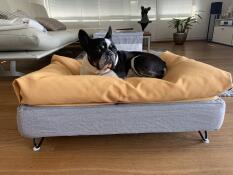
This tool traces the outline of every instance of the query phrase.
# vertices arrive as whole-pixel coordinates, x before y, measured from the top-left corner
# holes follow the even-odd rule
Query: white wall
[[[197,13],[201,15],[202,19],[200,20],[198,25],[197,23],[189,33],[188,38],[190,40],[202,40],[206,39],[208,27],[209,20],[209,16],[211,5],[212,2],[221,1],[222,1],[225,6],[224,7],[228,5],[225,5],[231,2],[232,4],[233,0],[197,0],[196,7],[197,5],[196,9],[199,11]],[[152,40],[156,41],[167,40],[172,40],[172,30],[168,28],[168,21],[164,21],[158,20],[156,22],[151,25],[148,29],[151,31],[152,35]]]

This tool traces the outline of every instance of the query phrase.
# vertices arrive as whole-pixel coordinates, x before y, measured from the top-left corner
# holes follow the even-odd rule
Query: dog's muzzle
[[[115,67],[117,57],[115,53],[110,50],[107,50],[107,51],[103,53],[100,59],[99,64],[99,69],[105,69],[109,68],[110,70],[114,65]]]

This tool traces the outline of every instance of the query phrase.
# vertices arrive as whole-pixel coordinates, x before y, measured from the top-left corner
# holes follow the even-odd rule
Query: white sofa
[[[0,76],[18,76],[22,75],[21,73],[16,71],[16,61],[21,60],[40,59],[74,42],[78,41],[78,30],[73,30],[53,31],[45,33],[39,33],[32,29],[23,29],[27,31],[20,30],[8,31],[0,30],[0,34],[1,40],[0,45],[1,49],[0,54],[0,61],[10,61],[10,71],[5,71],[0,64]],[[21,10],[25,12],[32,17],[48,17],[46,10],[42,5],[38,4],[13,0],[0,0],[0,10],[12,12],[19,10]],[[23,34],[27,32],[31,34],[31,37],[35,39],[31,42],[22,42],[22,38],[18,38],[15,42],[13,33],[17,35]]]

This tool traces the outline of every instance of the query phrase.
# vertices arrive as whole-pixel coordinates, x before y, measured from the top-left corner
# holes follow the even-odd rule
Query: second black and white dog
[[[112,40],[112,30],[110,26],[105,38],[92,39],[88,35],[84,30],[79,30],[79,40],[82,47],[87,54],[87,60],[91,66],[96,68],[97,70],[102,71],[110,69],[116,73],[118,77],[123,78],[127,77],[129,70],[132,69],[137,76],[149,77],[154,78],[162,78],[165,74],[167,69],[166,64],[162,59],[157,56],[153,54],[143,52],[139,52],[133,51],[134,52],[122,51],[118,51]]]

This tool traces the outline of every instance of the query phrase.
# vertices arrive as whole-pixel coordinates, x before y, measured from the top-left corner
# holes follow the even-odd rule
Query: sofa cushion
[[[82,62],[69,58],[58,56],[54,56],[50,65],[38,71],[15,80],[13,84],[18,99],[21,104],[36,105],[65,105],[76,104],[99,103],[145,103],[164,102],[190,100],[197,100],[209,98],[217,95],[227,89],[231,88],[232,86],[231,74],[209,65],[168,52],[166,52],[161,54],[162,59],[167,63],[168,71],[163,79],[149,78],[142,78],[136,77],[124,79],[89,75],[79,75]]]
[[[44,50],[50,50],[64,45],[70,43],[74,42],[78,40],[78,34],[77,32],[67,31],[61,31],[49,32],[45,33],[33,28],[23,28],[25,29],[8,30],[4,30],[0,31],[0,51],[22,51],[31,50],[35,51]]]
[[[55,31],[62,30],[66,30],[66,26],[64,24],[57,20],[53,18],[45,18],[39,17],[41,18],[35,18],[37,21],[49,31]]]

